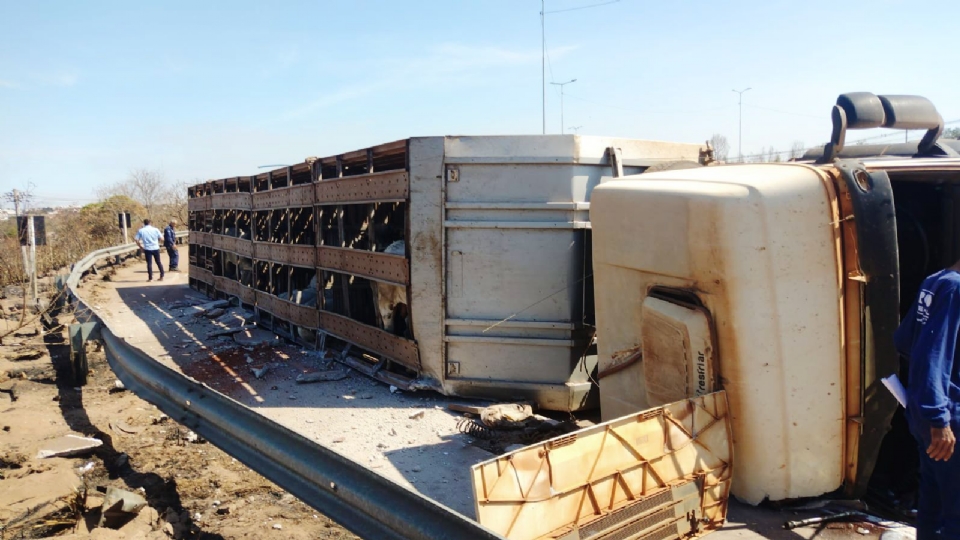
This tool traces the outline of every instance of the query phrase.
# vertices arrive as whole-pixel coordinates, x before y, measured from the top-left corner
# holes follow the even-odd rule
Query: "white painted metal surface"
[[[592,405],[589,374],[596,364],[596,355],[588,353],[593,335],[590,317],[589,211],[591,190],[612,177],[606,148],[621,147],[628,172],[639,173],[647,166],[665,161],[698,159],[699,145],[574,136],[428,137],[410,140],[410,183],[411,309],[414,334],[418,342],[424,374],[442,383],[444,393],[508,399],[531,399],[547,409],[574,410]]]
[[[837,231],[830,193],[818,171],[806,165],[754,165],[712,167],[654,173],[606,183],[593,191],[591,213],[594,241],[594,263],[600,369],[614,365],[617,352],[639,348],[642,304],[652,287],[664,287],[695,297],[711,313],[717,334],[720,386],[728,395],[732,414],[737,473],[733,494],[749,502],[816,496],[836,489],[842,482],[844,419],[844,371]],[[607,420],[649,407],[643,365],[636,364],[601,380],[602,415]]]

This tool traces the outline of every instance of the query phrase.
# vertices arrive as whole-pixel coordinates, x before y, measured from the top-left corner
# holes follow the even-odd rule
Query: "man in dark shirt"
[[[928,540],[936,538],[960,539],[960,457],[954,454],[955,442],[954,432],[960,427],[960,362],[955,362],[960,328],[960,261],[953,266],[930,276],[922,284],[918,296],[894,336],[897,350],[909,360],[909,375],[906,414],[910,428],[920,447],[921,479],[917,534],[918,540]]]
[[[175,220],[171,220],[163,232],[163,240],[169,259],[169,271],[175,272],[179,272],[178,266],[179,258],[179,253],[176,245]]]

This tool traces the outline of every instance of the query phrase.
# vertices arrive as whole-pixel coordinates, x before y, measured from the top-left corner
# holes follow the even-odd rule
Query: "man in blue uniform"
[[[960,458],[954,452],[956,441],[954,433],[960,426],[960,362],[955,361],[960,329],[960,261],[953,266],[930,276],[921,285],[919,294],[894,336],[897,350],[909,360],[906,415],[913,435],[919,443],[921,480],[918,510],[918,540],[941,539],[960,540]]]
[[[153,281],[153,275],[152,262],[155,259],[160,275],[158,281],[162,281],[164,276],[164,270],[160,258],[160,244],[161,232],[156,228],[152,226],[150,219],[143,219],[144,226],[139,230],[135,236],[135,241],[140,249],[144,251],[146,257],[148,276],[148,281]]]
[[[163,244],[168,254],[169,261],[168,266],[168,270],[172,272],[179,272],[178,266],[179,260],[179,253],[176,244],[176,234],[175,230],[176,222],[175,220],[170,220],[167,227],[163,230]]]

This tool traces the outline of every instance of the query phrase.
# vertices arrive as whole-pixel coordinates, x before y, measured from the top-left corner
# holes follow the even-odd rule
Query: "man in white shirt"
[[[154,258],[160,273],[158,281],[162,281],[164,276],[164,270],[160,258],[160,241],[162,234],[160,230],[152,226],[150,219],[144,219],[143,224],[145,225],[135,234],[135,241],[140,249],[144,251],[146,257],[148,276],[148,281],[153,281],[153,271],[152,264]]]

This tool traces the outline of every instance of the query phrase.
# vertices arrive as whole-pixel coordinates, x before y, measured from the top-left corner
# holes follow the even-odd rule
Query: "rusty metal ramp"
[[[473,466],[472,479],[479,523],[512,540],[544,539],[587,540],[665,539],[696,537],[720,528],[725,521],[732,474],[732,441],[726,394],[721,391],[621,417],[580,431],[521,449]]]

